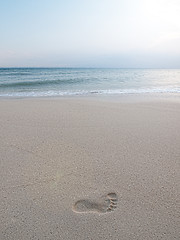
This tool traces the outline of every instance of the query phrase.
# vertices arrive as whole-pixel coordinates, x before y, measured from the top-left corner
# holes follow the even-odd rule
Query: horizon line
[[[40,67],[24,67],[18,66],[20,67],[0,67],[0,69],[180,69],[180,68],[176,68],[168,67],[170,68],[164,67],[44,67],[46,66]]]

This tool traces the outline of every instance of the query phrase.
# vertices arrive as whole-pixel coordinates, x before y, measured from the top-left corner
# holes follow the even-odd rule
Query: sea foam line
[[[0,97],[36,97],[55,96],[73,96],[80,95],[78,96],[85,95],[93,95],[91,94],[98,95],[109,95],[128,94],[137,94],[156,93],[180,93],[180,88],[176,87],[178,88],[156,88],[136,89],[118,89],[98,90],[90,90],[68,91],[53,91],[55,90],[44,91],[38,92],[40,91],[20,92],[16,92],[0,93]]]

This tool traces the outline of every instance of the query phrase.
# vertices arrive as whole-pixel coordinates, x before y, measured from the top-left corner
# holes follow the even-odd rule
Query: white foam
[[[2,93],[1,92],[0,97],[20,97],[18,98],[25,97],[42,97],[59,96],[63,96],[90,95],[94,94],[95,95],[110,95],[129,94],[137,94],[156,93],[180,93],[180,88],[176,87],[177,88],[171,88],[167,87],[169,88],[153,88],[133,89],[117,89],[97,90],[90,90],[68,91],[53,91],[55,90],[49,91],[43,91],[37,92],[33,91],[27,92],[16,92]]]

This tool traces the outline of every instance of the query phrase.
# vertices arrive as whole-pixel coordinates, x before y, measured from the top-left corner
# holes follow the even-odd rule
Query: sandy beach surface
[[[166,98],[143,98],[135,97],[130,100],[127,96],[123,98],[73,97],[75,98],[18,99],[10,100],[0,99],[0,240],[15,240],[74,239],[83,240],[90,239],[97,240],[101,239],[132,240],[161,239],[166,240],[180,239],[180,103],[178,97],[174,100]]]

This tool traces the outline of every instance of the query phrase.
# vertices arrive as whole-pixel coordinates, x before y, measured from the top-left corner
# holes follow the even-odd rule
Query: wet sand
[[[134,239],[138,240],[153,239],[178,239],[180,235],[180,206],[179,202],[180,196],[180,177],[179,173],[180,149],[180,101],[166,98],[147,98],[141,99],[137,97],[109,98],[84,97],[80,98],[61,98],[0,100],[0,174],[1,178],[0,185],[0,240],[58,239],[118,239],[125,240]]]

